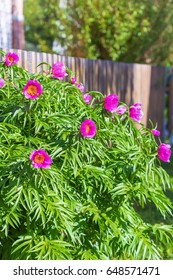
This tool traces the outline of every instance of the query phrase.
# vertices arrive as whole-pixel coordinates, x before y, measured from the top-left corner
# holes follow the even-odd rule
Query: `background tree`
[[[48,52],[52,52],[53,44],[54,41],[57,37],[58,32],[59,34],[59,28],[57,23],[58,21],[59,15],[59,0],[25,0],[24,3],[25,28],[26,44],[26,49],[38,50],[41,51]]]
[[[171,0],[166,1],[162,0],[157,1],[145,0],[139,3],[133,0],[127,1],[109,0],[105,2],[104,0],[88,0],[84,1],[78,0],[66,0],[62,6],[59,0],[47,0],[41,1],[25,0],[25,18],[26,40],[38,46],[38,50],[51,52],[55,41],[59,42],[63,48],[65,54],[70,56],[85,57],[93,59],[97,58],[128,62],[152,63],[165,64],[173,60],[172,50],[173,32],[173,11],[172,13],[173,4]]]

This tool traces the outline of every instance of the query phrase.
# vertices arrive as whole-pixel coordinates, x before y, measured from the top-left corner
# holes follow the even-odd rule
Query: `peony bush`
[[[144,221],[138,210],[151,203],[155,204],[155,211],[159,211],[164,218],[172,216],[172,204],[165,193],[167,189],[172,189],[169,180],[169,176],[161,166],[161,161],[170,163],[171,149],[169,144],[162,143],[159,137],[160,133],[153,124],[151,129],[145,127],[141,122],[143,116],[142,105],[137,103],[129,107],[121,102],[117,94],[109,92],[106,97],[101,92],[91,91],[86,93],[84,87],[67,67],[58,61],[52,66],[47,64],[47,73],[30,74],[22,68],[17,65],[20,58],[14,53],[5,53],[1,50],[2,58],[0,65],[0,202],[0,251],[1,259],[31,259],[35,260],[80,259],[160,259],[164,257],[164,247],[173,245],[173,226],[165,223],[153,224],[149,221]]]

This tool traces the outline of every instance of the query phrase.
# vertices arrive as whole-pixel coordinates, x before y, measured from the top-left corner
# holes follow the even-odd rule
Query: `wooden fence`
[[[21,50],[10,50],[17,52],[20,58],[19,65],[23,67],[30,72],[40,72],[47,66],[35,67],[42,62],[47,62],[52,65],[54,63],[61,60],[66,66],[76,73],[77,81],[83,83],[85,87],[85,91],[92,90],[100,91],[104,94],[115,93],[119,95],[120,101],[122,101],[129,105],[136,103],[141,103],[144,114],[142,121],[147,127],[151,128],[149,121],[150,118],[153,123],[158,125],[158,128],[161,132],[162,140],[164,136],[164,118],[165,96],[165,68],[161,66],[156,66],[137,64],[130,64],[115,62],[107,60],[90,60],[90,59],[61,56],[54,54],[41,53]],[[170,124],[172,130],[172,123]]]

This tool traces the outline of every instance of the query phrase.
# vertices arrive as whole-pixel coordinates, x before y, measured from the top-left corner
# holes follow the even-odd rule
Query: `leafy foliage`
[[[129,0],[131,1],[107,0],[106,2],[103,0],[87,0],[83,1],[79,0],[70,0],[64,1],[64,6],[60,5],[59,1],[51,0],[39,1],[25,0],[25,20],[26,40],[32,43],[42,51],[52,51],[54,42],[63,47],[57,49],[67,55],[81,57],[86,57],[92,59],[100,58],[103,59],[109,59],[124,62],[133,62],[159,64],[165,64],[172,63],[173,59],[172,54],[173,28],[173,16],[172,12],[173,4],[171,0],[165,1],[166,0],[153,1],[149,0],[141,1]]]
[[[59,7],[60,1],[58,0],[25,0],[24,3],[25,28],[25,35],[28,47],[31,48],[33,44],[35,49],[41,50],[47,52],[52,52],[53,43],[59,33],[61,32],[59,27],[57,23],[58,22],[59,14]]]
[[[153,224],[144,220],[137,210],[138,206],[144,207],[151,202],[155,205],[155,211],[159,211],[163,217],[169,217],[172,213],[172,203],[165,194],[165,190],[173,188],[169,182],[169,176],[162,167],[157,155],[158,145],[150,129],[146,128],[141,124],[137,126],[129,116],[129,110],[122,116],[115,113],[113,119],[111,113],[103,108],[104,95],[98,92],[91,91],[92,101],[90,105],[85,103],[81,91],[68,81],[62,81],[52,78],[50,73],[30,74],[22,68],[15,65],[8,67],[0,63],[0,74],[5,81],[5,86],[0,89],[0,224],[0,251],[1,259],[34,259],[39,260],[74,259],[159,259],[164,257],[163,247],[173,243],[173,226],[164,224]],[[51,156],[53,163],[49,169],[40,168],[33,168],[29,157],[33,150],[43,148]],[[36,99],[26,99],[23,93],[24,85],[31,79],[37,80],[43,86],[43,93]],[[85,138],[80,133],[80,125],[86,118],[94,121],[97,127],[97,132],[95,138]],[[71,73],[68,68],[69,78]]]

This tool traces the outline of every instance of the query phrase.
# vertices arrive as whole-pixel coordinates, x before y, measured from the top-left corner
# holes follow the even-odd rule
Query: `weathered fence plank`
[[[168,84],[169,88],[168,103],[168,132],[170,138],[171,136],[172,139],[173,134],[173,77],[171,77],[169,81],[169,86]],[[172,141],[172,140],[171,138],[171,143]]]

